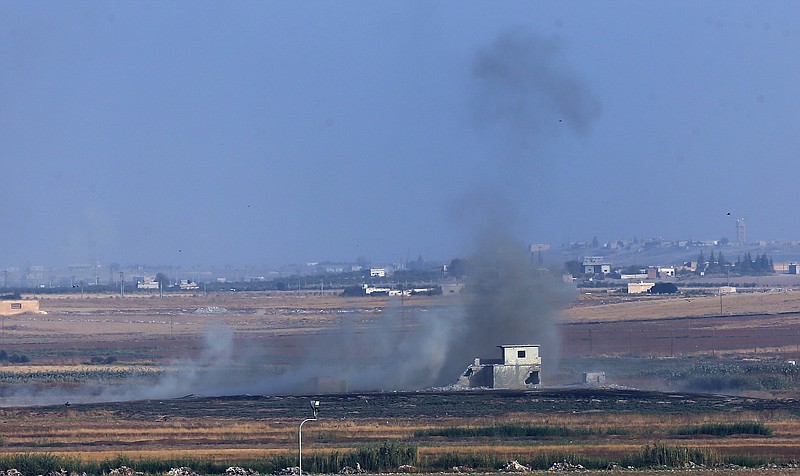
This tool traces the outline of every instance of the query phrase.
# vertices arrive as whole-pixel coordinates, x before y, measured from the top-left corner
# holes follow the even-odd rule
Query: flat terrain
[[[220,461],[251,461],[268,454],[293,454],[298,423],[307,413],[307,399],[317,396],[324,402],[320,420],[304,428],[304,445],[311,452],[327,452],[392,441],[416,445],[423,460],[451,453],[492,454],[509,461],[551,454],[618,459],[656,442],[709,449],[721,455],[745,455],[785,462],[800,459],[797,373],[786,361],[800,358],[800,292],[784,291],[722,296],[678,298],[640,298],[586,293],[558,317],[561,340],[559,361],[545,361],[545,380],[551,388],[522,392],[499,391],[339,393],[329,388],[297,396],[266,390],[238,396],[237,386],[208,388],[182,398],[152,397],[169,382],[211,372],[222,361],[222,374],[251,372],[250,380],[263,379],[253,361],[285,376],[296,360],[316,355],[316,336],[335,336],[345,331],[362,334],[378,328],[398,335],[462,304],[454,297],[350,298],[318,293],[235,293],[170,295],[162,299],[149,295],[82,297],[76,295],[40,297],[42,313],[3,317],[0,351],[27,356],[31,361],[0,366],[0,447],[5,452],[68,455],[96,461],[124,454],[136,458],[209,458]],[[503,425],[595,428],[592,435],[561,437],[469,437],[420,436],[424,430]],[[706,423],[758,422],[770,428],[772,435],[677,435],[676,429]],[[585,388],[581,383],[583,371],[605,371],[607,388]],[[696,393],[691,390],[704,383],[711,393]],[[747,380],[756,372],[767,375],[759,381]],[[739,372],[725,380],[713,380],[728,372]],[[790,474],[790,470],[776,469],[774,474]],[[269,382],[251,388],[273,388]]]

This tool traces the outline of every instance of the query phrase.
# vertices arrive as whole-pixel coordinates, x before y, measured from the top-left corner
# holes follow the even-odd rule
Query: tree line
[[[706,259],[701,249],[697,262],[696,273],[721,274],[733,272],[739,275],[749,275],[774,273],[774,263],[772,259],[768,257],[767,253],[756,254],[755,260],[749,251],[742,256],[738,256],[736,262],[731,262],[726,259],[721,251],[715,256],[713,249],[708,259]]]

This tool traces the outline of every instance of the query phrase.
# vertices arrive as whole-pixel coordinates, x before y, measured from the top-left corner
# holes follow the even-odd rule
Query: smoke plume
[[[325,381],[331,390],[410,390],[452,384],[475,357],[499,358],[498,344],[540,344],[546,381],[548,361],[558,354],[559,339],[556,321],[557,313],[569,297],[552,276],[538,269],[521,239],[513,234],[520,205],[506,193],[511,188],[519,189],[523,174],[516,156],[498,163],[499,183],[486,183],[481,176],[473,177],[480,185],[467,190],[454,206],[454,216],[476,244],[467,258],[466,290],[460,301],[443,310],[408,309],[401,305],[386,310],[373,325],[363,326],[358,322],[363,316],[342,316],[339,329],[308,337],[304,360],[287,365],[275,365],[235,349],[232,331],[221,324],[208,328],[206,351],[196,359],[180,362],[181,371],[171,372],[155,381],[144,379],[109,388],[86,386],[64,393],[19,395],[15,402],[25,404],[65,401],[93,401],[175,397],[190,394],[213,395],[245,393],[315,393]],[[521,144],[540,144],[547,140],[556,126],[583,135],[600,112],[600,105],[583,82],[562,63],[562,45],[558,41],[518,31],[506,33],[476,52],[472,69],[476,93],[472,99],[474,115],[482,129]],[[534,159],[545,163],[547,158],[533,150]]]
[[[525,141],[546,138],[551,130],[562,125],[579,134],[586,133],[594,120],[600,115],[602,108],[586,84],[562,62],[563,46],[558,40],[546,38],[533,34],[525,34],[521,31],[511,31],[500,35],[487,47],[479,49],[475,57],[472,70],[477,83],[477,91],[473,100],[475,116],[481,126],[497,126],[504,135]]]

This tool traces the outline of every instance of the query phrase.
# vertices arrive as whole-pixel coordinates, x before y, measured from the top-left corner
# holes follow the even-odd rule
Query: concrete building
[[[651,282],[640,282],[638,283],[627,283],[627,292],[630,294],[646,293],[656,284]]]
[[[27,312],[36,313],[40,312],[39,301],[37,300],[0,300],[0,315],[7,316],[25,313]]]
[[[741,218],[736,221],[737,240],[740,245],[746,243],[746,223],[744,218]]]
[[[589,274],[593,275],[598,274],[609,274],[611,271],[611,263],[603,257],[595,256],[591,256],[587,257],[584,257],[582,266],[583,274]]]
[[[463,387],[474,388],[478,387],[512,389],[522,389],[535,388],[541,385],[541,359],[538,345],[500,345],[502,359],[485,359],[475,358],[473,362],[459,378],[458,385]]]

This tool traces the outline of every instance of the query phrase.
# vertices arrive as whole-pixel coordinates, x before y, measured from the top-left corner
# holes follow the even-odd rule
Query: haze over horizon
[[[0,264],[159,263],[192,266],[302,263],[312,261],[443,259],[468,255],[475,246],[477,232],[498,219],[506,233],[523,242],[634,238],[734,239],[735,218],[747,218],[748,240],[800,239],[800,224],[788,215],[800,158],[800,50],[800,3],[786,1],[759,3],[736,1],[637,3],[508,2],[487,4],[452,2],[118,2],[11,2],[0,2],[0,152],[6,181],[1,189]]]

